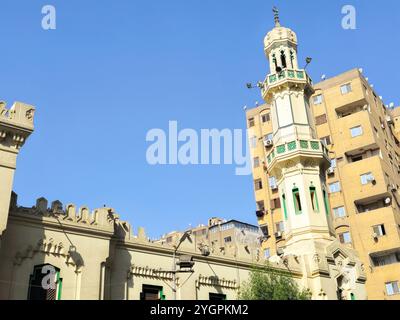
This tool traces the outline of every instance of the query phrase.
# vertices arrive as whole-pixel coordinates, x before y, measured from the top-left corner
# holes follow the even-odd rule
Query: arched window
[[[277,59],[275,54],[272,55],[272,60],[275,67],[275,70],[279,69],[278,68]]]
[[[286,197],[284,193],[282,196],[282,201],[284,212],[284,216],[286,221],[288,218],[287,210],[286,201]]]
[[[30,275],[29,283],[28,296],[28,300],[60,300],[62,291],[62,280],[60,277],[60,269],[52,265],[48,264],[43,264],[41,265],[37,265],[34,267],[32,275]]]
[[[296,186],[292,191],[294,204],[295,208],[295,213],[297,214],[301,214],[302,212],[302,208],[300,196],[299,190]]]
[[[290,50],[290,58],[291,68],[294,69],[294,63],[293,63],[295,58],[294,55],[294,54],[293,50]]]
[[[326,214],[328,217],[330,213],[329,202],[328,198],[327,193],[324,189],[323,191],[324,204],[325,208]]]
[[[281,59],[282,65],[282,69],[286,69],[287,67],[286,56],[283,50],[281,52]]]
[[[316,188],[313,186],[312,185],[309,189],[310,191],[310,195],[312,206],[314,212],[319,212],[319,208],[318,199],[316,191]]]

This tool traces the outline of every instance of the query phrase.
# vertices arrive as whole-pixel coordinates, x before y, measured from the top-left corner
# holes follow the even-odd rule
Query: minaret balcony
[[[270,152],[267,157],[267,167],[269,172],[271,169],[277,162],[284,161],[300,156],[302,157],[319,158],[321,163],[325,163],[326,166],[329,167],[329,151],[326,146],[322,141],[318,140],[293,140],[293,141],[282,144],[275,146]]]
[[[262,97],[266,97],[269,91],[274,88],[279,87],[285,84],[290,83],[303,85],[304,87],[309,86],[311,89],[313,84],[311,79],[308,75],[305,70],[285,69],[278,73],[268,74],[263,83],[262,90]]]

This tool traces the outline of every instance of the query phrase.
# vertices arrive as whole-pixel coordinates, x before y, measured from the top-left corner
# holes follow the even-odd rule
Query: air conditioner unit
[[[331,167],[329,169],[328,167],[327,174],[329,175],[333,175],[335,172],[335,168]]]
[[[258,210],[256,211],[256,215],[258,218],[262,218],[264,216],[265,212],[264,210]]]
[[[275,233],[275,237],[278,238],[282,238],[282,233],[283,232],[279,231]]]
[[[378,234],[377,233],[373,233],[372,236],[373,239],[378,239]]]
[[[391,186],[391,190],[392,192],[396,192],[398,189],[396,184],[392,184]]]
[[[278,186],[276,185],[271,185],[270,188],[271,186],[271,190],[277,190],[278,188]]]
[[[269,139],[265,139],[267,140],[264,140],[264,145],[265,147],[269,147],[273,146],[273,140]]]
[[[386,120],[389,125],[393,124],[393,120],[392,120],[391,116],[387,116],[386,119]]]

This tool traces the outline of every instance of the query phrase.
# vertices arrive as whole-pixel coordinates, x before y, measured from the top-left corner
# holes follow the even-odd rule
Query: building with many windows
[[[400,177],[400,150],[399,145],[400,109],[389,110],[358,69],[354,69],[314,85],[315,91],[311,97],[310,106],[317,136],[327,146],[331,163],[325,174],[329,193],[329,209],[336,236],[344,244],[357,250],[365,266],[369,299],[400,299],[400,201],[399,193]],[[282,198],[278,194],[274,178],[266,168],[267,156],[274,145],[272,138],[271,107],[266,104],[248,111],[246,116],[254,165],[253,169],[256,203],[256,214],[264,235],[263,249],[269,252],[277,252],[286,246],[285,229],[278,226],[283,220]]]

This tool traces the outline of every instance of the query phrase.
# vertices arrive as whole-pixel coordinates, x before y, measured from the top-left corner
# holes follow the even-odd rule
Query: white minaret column
[[[331,241],[334,232],[332,228],[325,182],[325,172],[330,162],[326,146],[316,138],[313,120],[309,103],[310,97],[314,92],[311,80],[305,70],[298,69],[297,52],[297,36],[293,31],[280,25],[279,18],[275,11],[275,28],[265,37],[265,53],[270,62],[271,73],[267,75],[262,92],[263,98],[271,107],[274,137],[274,146],[268,156],[267,161],[268,172],[277,178],[280,195],[285,217],[286,251],[299,253],[305,250],[313,251],[315,245],[314,240]],[[281,52],[285,52],[286,62],[286,68],[282,65]],[[278,61],[278,69],[272,60],[274,56]],[[291,61],[291,51],[293,57]]]
[[[4,102],[0,102],[0,247],[1,245],[1,237],[4,230],[6,229],[9,211],[11,194],[13,185],[13,180],[16,167],[17,157],[21,148],[24,144],[26,140],[33,131],[33,122],[35,107],[18,102],[16,102],[10,109],[6,109],[6,106]]]

